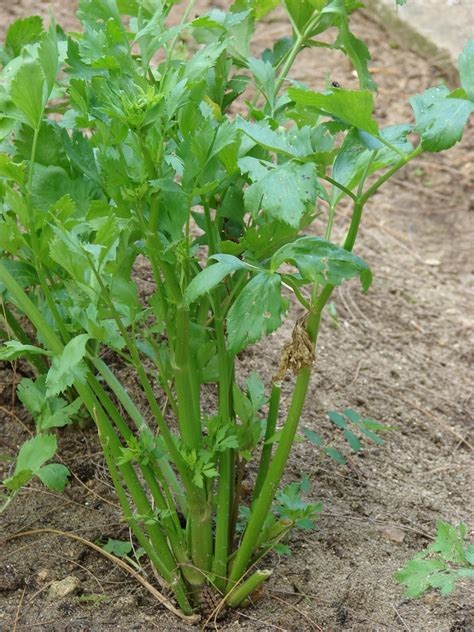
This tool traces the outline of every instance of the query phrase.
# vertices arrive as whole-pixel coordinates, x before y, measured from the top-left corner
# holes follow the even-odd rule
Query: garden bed
[[[369,203],[356,252],[375,269],[374,283],[368,295],[361,295],[355,283],[341,289],[335,299],[336,320],[328,318],[320,336],[319,357],[303,419],[304,425],[329,438],[335,434],[325,416],[328,410],[349,407],[397,428],[386,436],[385,446],[367,447],[357,455],[347,454],[347,465],[337,465],[306,442],[296,444],[286,476],[291,481],[306,473],[312,484],[311,497],[325,505],[317,531],[292,536],[293,557],[269,557],[265,565],[279,570],[265,586],[261,600],[252,608],[233,613],[215,626],[223,630],[399,630],[457,632],[473,630],[472,587],[460,587],[449,599],[430,593],[420,601],[406,601],[392,574],[414,553],[427,545],[440,518],[456,523],[469,518],[469,467],[472,462],[472,408],[469,371],[473,358],[472,285],[473,200],[470,178],[473,168],[474,132],[470,128],[459,146],[446,155],[428,155],[412,162]],[[108,561],[77,542],[45,533],[3,542],[0,557],[0,629],[35,630],[169,630],[188,629],[159,606],[143,588]],[[104,467],[94,428],[71,427],[58,432],[61,457],[75,475],[63,496],[31,484],[0,518],[0,539],[24,530],[48,527],[78,534],[90,541],[129,538]],[[427,61],[395,46],[381,27],[366,15],[355,19],[356,32],[366,40],[373,55],[371,66],[379,86],[376,116],[385,124],[403,121],[410,116],[404,95],[421,92],[441,79]],[[14,398],[14,386],[22,376],[5,365],[0,368],[0,452],[14,454],[34,427]],[[343,57],[329,57],[323,67],[311,50],[301,56],[293,76],[315,89],[323,89],[328,78],[350,88],[357,83]],[[269,379],[275,371],[282,347],[292,334],[289,324],[245,354],[246,371],[257,367],[263,378],[266,365]],[[81,581],[78,592],[62,600],[48,601],[49,583],[73,575]],[[259,47],[285,34],[286,24],[277,15],[260,27]],[[51,2],[62,26],[74,29],[73,2]],[[31,14],[37,3],[18,2],[7,19]],[[144,292],[148,292],[147,269],[142,270]]]

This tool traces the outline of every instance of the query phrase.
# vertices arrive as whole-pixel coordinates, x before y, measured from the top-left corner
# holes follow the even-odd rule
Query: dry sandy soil
[[[472,517],[472,372],[474,332],[473,313],[473,168],[474,134],[471,127],[458,147],[445,155],[426,155],[409,166],[373,199],[367,210],[357,251],[371,265],[376,277],[368,295],[363,296],[354,282],[339,292],[335,301],[338,317],[337,327],[328,318],[320,341],[317,366],[302,423],[329,438],[335,434],[326,420],[326,411],[348,406],[396,427],[382,447],[369,445],[358,455],[347,454],[347,466],[338,466],[305,443],[297,444],[291,457],[287,481],[306,473],[312,481],[312,497],[325,503],[317,531],[294,535],[292,558],[269,557],[266,564],[276,570],[261,599],[253,608],[233,613],[215,627],[220,630],[271,630],[463,632],[474,631],[473,586],[463,585],[447,599],[433,593],[418,601],[407,601],[392,575],[407,559],[430,542],[438,519],[468,522]],[[44,534],[6,541],[1,539],[25,529],[51,527],[78,534],[89,540],[127,537],[93,429],[68,428],[59,434],[62,457],[75,476],[63,497],[32,484],[0,518],[0,630],[76,631],[185,630],[133,580],[104,559],[77,542]],[[373,54],[372,69],[380,86],[376,111],[382,125],[409,120],[411,111],[404,98],[440,81],[435,67],[414,53],[397,47],[388,35],[370,16],[362,14],[355,21],[357,33],[367,41]],[[0,449],[13,455],[32,429],[32,423],[12,395],[18,376],[0,364]],[[324,87],[327,75],[348,87],[356,83],[345,60],[309,52],[298,62],[293,75],[318,90]],[[290,323],[243,359],[242,370],[258,369],[271,375],[291,330]],[[46,14],[48,3],[25,0],[13,2],[0,1],[0,31],[13,18],[34,12]],[[74,575],[82,582],[79,595],[49,604],[46,598],[49,581]],[[286,32],[286,24],[277,16],[260,28],[256,46],[261,48]],[[75,28],[73,0],[51,0],[59,22],[67,28]]]

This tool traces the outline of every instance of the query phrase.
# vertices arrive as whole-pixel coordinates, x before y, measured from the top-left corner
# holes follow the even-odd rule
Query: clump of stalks
[[[34,475],[53,489],[63,489],[69,472],[63,466],[52,462],[57,442],[51,431],[87,413],[96,425],[108,469],[125,518],[136,539],[186,615],[196,612],[211,588],[234,608],[245,602],[270,574],[256,567],[270,550],[281,548],[292,527],[311,528],[321,506],[304,501],[305,482],[278,489],[302,415],[324,309],[339,284],[358,277],[367,292],[372,278],[367,264],[353,253],[365,205],[387,180],[424,151],[441,151],[459,140],[473,105],[472,64],[474,47],[470,43],[461,59],[461,88],[453,92],[441,86],[411,99],[416,121],[380,129],[373,115],[375,85],[368,70],[368,48],[350,31],[350,16],[361,4],[347,0],[288,0],[283,3],[292,33],[255,58],[250,45],[256,22],[280,3],[237,0],[227,13],[217,10],[192,18],[194,1],[187,3],[179,23],[168,20],[176,2],[153,0],[82,0],[78,14],[83,31],[66,35],[53,21],[46,31],[39,17],[18,21],[10,27],[1,55],[0,112],[0,277],[3,359],[28,358],[34,375],[20,384],[19,397],[36,419],[38,434],[21,448],[13,475],[5,481],[7,504]],[[295,59],[307,48],[317,55],[321,47],[337,50],[350,58],[360,81],[357,91],[332,85],[315,92],[289,78]],[[289,306],[283,287],[304,308],[269,385],[253,373],[244,380],[238,359],[245,349],[281,326]],[[142,411],[123,382],[102,359],[108,349],[134,369],[148,407]],[[133,269],[138,256],[147,260],[153,279],[153,294],[141,302]],[[341,199],[353,205],[343,244],[331,241]],[[287,411],[280,406],[281,382],[289,371],[296,376]],[[215,387],[219,405],[210,414],[202,395]],[[256,473],[250,498],[242,498],[243,480],[250,471]],[[157,398],[156,383],[167,399],[170,413],[165,415]],[[373,439],[373,428],[360,423],[359,428]],[[246,113],[233,115],[238,98]],[[320,36],[333,27],[331,43]]]

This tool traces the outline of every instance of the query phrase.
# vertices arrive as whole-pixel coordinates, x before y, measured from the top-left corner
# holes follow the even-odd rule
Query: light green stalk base
[[[231,607],[237,607],[248,597],[265,581],[271,576],[272,572],[271,570],[258,570],[244,582],[229,594],[227,600],[227,604]]]

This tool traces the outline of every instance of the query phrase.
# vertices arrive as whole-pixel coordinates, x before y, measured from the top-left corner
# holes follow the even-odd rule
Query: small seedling
[[[103,604],[108,603],[112,601],[112,597],[110,595],[102,594],[96,594],[92,593],[90,594],[86,594],[75,597],[75,601],[79,604],[84,604],[89,605],[93,607],[98,607]]]
[[[466,525],[462,523],[457,527],[441,521],[437,525],[437,534],[434,542],[407,562],[404,567],[395,574],[395,579],[405,585],[405,597],[416,598],[421,596],[430,589],[439,589],[443,596],[447,595],[455,589],[458,582],[467,579],[474,580],[474,544],[466,542],[467,529]]]
[[[102,545],[99,541],[95,543],[98,544],[106,551],[122,559],[132,566],[135,570],[140,571],[141,567],[139,562],[141,557],[145,556],[145,551],[142,547],[138,547],[135,549],[130,541],[122,541],[111,539],[109,538],[106,543]]]

